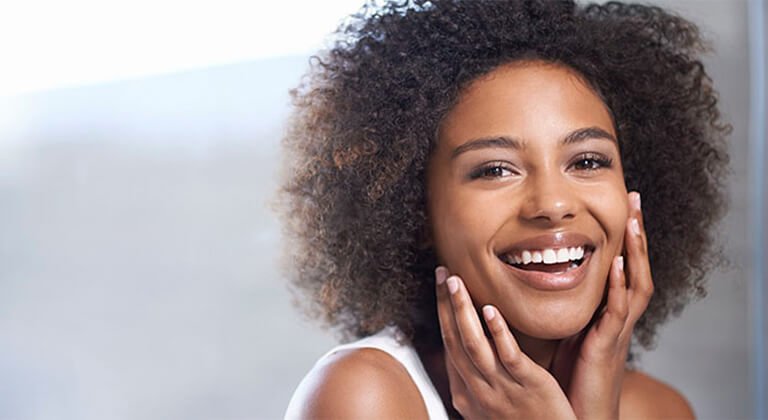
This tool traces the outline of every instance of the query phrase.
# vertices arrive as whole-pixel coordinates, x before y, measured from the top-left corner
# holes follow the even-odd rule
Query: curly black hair
[[[569,67],[581,75],[606,103],[615,121],[627,189],[641,192],[656,293],[635,329],[635,340],[645,348],[653,345],[657,327],[671,315],[677,315],[691,299],[704,296],[705,274],[724,258],[715,238],[716,224],[726,209],[724,182],[729,170],[725,140],[731,128],[721,120],[713,84],[700,59],[709,49],[693,23],[658,7],[614,2],[582,5],[571,1],[535,0],[414,0],[367,4],[336,31],[332,46],[311,58],[309,72],[292,93],[294,112],[283,140],[286,160],[280,192],[290,278],[298,294],[313,303],[306,308],[340,330],[347,339],[371,334],[387,325],[397,325],[408,337],[437,346],[441,345],[434,292],[435,255],[427,237],[425,169],[436,144],[437,128],[466,85],[503,64],[523,60],[539,60]]]

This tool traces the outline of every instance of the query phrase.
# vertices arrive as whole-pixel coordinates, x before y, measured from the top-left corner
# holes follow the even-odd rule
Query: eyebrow
[[[468,151],[489,148],[506,148],[519,150],[524,148],[525,143],[517,138],[506,136],[495,136],[475,139],[466,142],[455,148],[451,155],[451,159],[455,159],[459,155]],[[603,139],[619,144],[613,135],[601,128],[593,127],[580,128],[570,133],[562,139],[561,144],[566,145],[578,143],[590,139]]]

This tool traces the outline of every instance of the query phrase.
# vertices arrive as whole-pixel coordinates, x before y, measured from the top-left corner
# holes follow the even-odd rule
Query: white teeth
[[[532,262],[532,257],[531,252],[527,251],[523,251],[522,254],[522,260],[523,264],[528,264]]]
[[[510,255],[506,257],[509,262],[526,265],[532,262],[537,263],[552,264],[570,261],[577,261],[583,259],[585,252],[583,246],[576,247],[555,249],[548,248],[541,250],[523,250],[520,254]]]

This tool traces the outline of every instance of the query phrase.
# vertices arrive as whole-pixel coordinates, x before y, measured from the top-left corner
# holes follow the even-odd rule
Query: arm
[[[398,362],[386,353],[376,349],[365,348],[339,352],[328,359],[327,363],[313,370],[298,388],[286,412],[285,419],[364,419],[427,418],[427,412],[420,394],[404,367]]]
[[[694,419],[695,415],[687,400],[676,390],[670,386],[639,371],[627,371],[624,378],[622,394],[622,404],[620,408],[620,419]]]

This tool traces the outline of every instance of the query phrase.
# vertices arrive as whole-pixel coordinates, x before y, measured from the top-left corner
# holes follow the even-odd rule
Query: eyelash
[[[512,171],[505,162],[500,162],[491,162],[480,167],[472,171],[469,176],[471,180],[482,178],[499,178],[501,175],[490,175],[489,172],[496,169]]]
[[[597,167],[584,168],[580,170],[592,171],[597,170],[604,168],[611,168],[613,163],[613,159],[596,153],[584,153],[576,158],[571,166],[574,166],[580,163],[584,163],[586,161],[590,161],[599,166]]]
[[[613,159],[596,153],[585,153],[578,156],[570,166],[575,166],[587,162],[588,167],[576,168],[576,169],[590,172],[605,168],[611,168],[613,164]],[[498,161],[496,162],[491,162],[478,168],[471,172],[469,176],[471,180],[482,178],[499,178],[503,175],[497,174],[490,174],[490,171],[495,170],[504,170],[514,172],[505,162]]]

